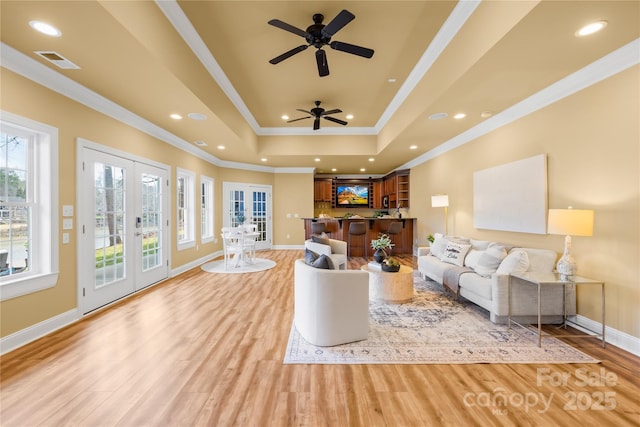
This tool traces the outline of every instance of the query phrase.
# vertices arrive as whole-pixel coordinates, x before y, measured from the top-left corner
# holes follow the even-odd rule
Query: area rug
[[[409,304],[389,304],[378,302],[370,302],[370,319],[368,340],[331,347],[317,347],[305,341],[292,326],[284,360],[284,364],[455,364],[500,363],[552,364],[559,363],[599,363],[599,361],[555,338],[544,338],[540,349],[537,345],[537,336],[533,331],[515,326],[511,329],[504,325],[497,325],[491,322],[486,311],[470,302],[459,302],[444,294],[442,287],[435,282],[423,280],[414,272],[414,297]]]
[[[206,263],[201,266],[201,269],[207,272],[214,273],[236,274],[243,273],[249,273],[262,271],[270,269],[276,266],[276,262],[268,259],[256,258],[253,262],[244,263],[235,268],[231,263],[225,270],[224,260],[218,260]]]

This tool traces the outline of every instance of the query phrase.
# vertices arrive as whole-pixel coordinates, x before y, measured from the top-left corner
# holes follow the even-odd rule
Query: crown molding
[[[640,63],[640,37],[551,85],[494,116],[458,135],[409,162],[403,165],[398,169],[412,168],[426,162],[525,116],[543,108]]]

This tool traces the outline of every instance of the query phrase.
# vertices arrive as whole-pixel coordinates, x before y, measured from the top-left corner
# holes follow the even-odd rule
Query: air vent
[[[80,67],[75,64],[61,55],[53,51],[35,51],[35,53],[43,58],[48,61],[63,69],[80,69]]]

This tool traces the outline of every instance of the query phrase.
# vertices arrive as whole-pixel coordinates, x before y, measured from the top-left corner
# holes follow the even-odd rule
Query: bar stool
[[[363,243],[364,253],[365,259],[368,259],[367,251],[366,238],[366,226],[365,222],[351,222],[349,226],[348,235],[348,257],[350,257],[351,247],[351,236],[363,236]]]
[[[327,225],[323,222],[312,222],[311,224],[311,228],[312,234],[315,234],[319,235],[323,233],[328,233],[329,231],[326,226]]]
[[[390,236],[396,236],[402,233],[403,229],[403,223],[400,221],[395,221],[390,224],[388,229],[386,233]],[[402,238],[402,236],[400,236],[401,246],[401,254],[404,254],[404,242]],[[393,246],[390,251],[391,252],[393,252]],[[397,243],[394,242],[394,245],[397,246]]]

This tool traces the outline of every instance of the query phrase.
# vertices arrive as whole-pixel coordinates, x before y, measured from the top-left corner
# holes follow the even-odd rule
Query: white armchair
[[[307,240],[305,240],[305,248],[310,250],[320,255],[327,255],[331,260],[335,269],[343,270],[347,269],[347,243],[343,241],[334,239],[329,239],[329,246],[321,243],[314,242],[310,239]]]
[[[311,344],[319,346],[332,346],[366,339],[368,335],[369,313],[369,276],[367,272],[360,270],[331,270],[315,268],[306,264],[301,258],[295,261],[294,298],[294,320],[295,326],[301,336]]]

